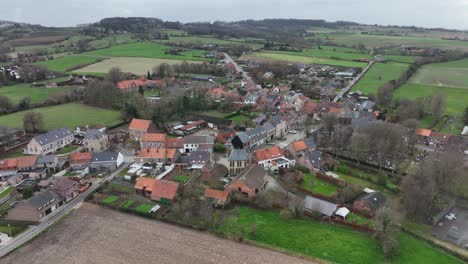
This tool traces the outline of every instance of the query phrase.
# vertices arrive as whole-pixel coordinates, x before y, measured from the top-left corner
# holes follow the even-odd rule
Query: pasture
[[[164,52],[171,50],[171,47],[164,45],[156,43],[150,42],[138,42],[132,43],[118,45],[107,48],[91,51],[82,54],[99,56],[118,57],[135,57],[156,58],[167,59],[186,60],[203,61],[207,60],[204,57],[205,51],[199,50],[189,50],[181,52],[177,55],[167,54]]]
[[[224,45],[243,45],[248,46],[253,49],[258,49],[263,48],[264,44],[254,43],[250,43],[246,42],[241,39],[237,40],[228,40],[220,39],[209,36],[172,36],[167,40],[158,40],[158,42],[163,43],[183,43],[203,45],[203,44]]]
[[[159,65],[163,63],[172,64],[178,64],[183,62],[183,60],[164,59],[150,58],[128,57],[114,57],[75,70],[74,72],[79,73],[106,73],[113,67],[117,66],[124,72],[130,72],[134,74],[139,75],[146,74],[148,70],[152,71],[153,67]],[[190,63],[200,63],[200,61],[187,61]]]
[[[96,57],[90,56],[65,56],[60,58],[52,60],[42,61],[35,63],[37,65],[41,65],[46,67],[50,70],[53,71],[62,72],[66,72],[74,69],[77,67],[83,66],[97,62],[101,59]]]
[[[368,71],[359,81],[352,89],[354,91],[359,90],[366,94],[377,94],[378,88],[390,81],[400,78],[400,76],[409,66],[406,64],[394,62],[388,62],[386,63],[375,63]]]
[[[415,99],[433,95],[440,91],[444,92],[446,95],[446,109],[445,114],[452,115],[461,116],[464,110],[468,105],[468,89],[450,87],[430,85],[419,84],[413,83],[407,83],[398,88],[394,93],[394,96],[413,100]]]
[[[51,87],[52,88],[42,87],[32,87],[31,84],[25,83],[21,83],[15,85],[0,87],[0,96],[5,96],[9,98],[15,104],[19,102],[22,98],[27,97],[31,97],[31,103],[38,103],[42,102],[50,96],[67,90],[73,89],[75,87],[71,86]]]
[[[425,65],[419,69],[417,73],[408,81],[411,83],[429,85],[443,86],[448,87],[461,87],[468,88],[468,58],[463,60],[453,61],[442,63],[437,63]],[[468,93],[468,89],[466,92]]]
[[[307,49],[303,49],[301,52],[287,51],[268,51],[268,53],[283,54],[288,55],[301,56],[312,57],[333,59],[344,60],[371,60],[373,56],[369,54],[357,49],[327,46],[320,46],[320,49],[317,45],[317,47]]]
[[[318,64],[329,65],[345,67],[354,68],[365,68],[368,63],[350,61],[344,60],[338,60],[323,58],[303,56],[290,55],[286,54],[281,54],[266,52],[262,52],[260,53],[255,53],[251,55],[243,55],[240,60],[252,60],[260,62],[282,61],[288,63],[297,63]]]
[[[50,130],[63,127],[68,127],[69,129],[73,129],[77,126],[82,126],[94,124],[103,124],[107,126],[118,124],[121,120],[119,111],[98,108],[76,103],[69,103],[60,105],[47,107],[37,108],[33,110],[29,110],[6,115],[0,116],[0,126],[13,127],[23,127],[23,117],[26,112],[33,111],[42,113],[44,120],[46,130]]]
[[[244,238],[258,244],[295,253],[322,259],[335,263],[385,263],[378,241],[369,234],[356,231],[351,229],[306,218],[301,220],[289,219],[285,220],[281,218],[278,211],[270,211],[253,209],[248,207],[240,207],[235,218],[231,218],[220,228],[223,233],[232,236],[238,234],[243,234]],[[462,261],[432,246],[405,233],[401,233],[397,238],[401,249],[392,262],[396,264],[401,263],[463,263]],[[248,231],[250,226],[255,223],[257,228],[255,235]]]

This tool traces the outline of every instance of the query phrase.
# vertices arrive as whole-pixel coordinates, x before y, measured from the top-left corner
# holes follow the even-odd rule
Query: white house
[[[39,155],[43,155],[56,152],[58,150],[72,143],[74,138],[73,134],[66,128],[61,128],[59,129],[53,130],[37,136],[32,139],[28,144],[26,150],[26,154]]]
[[[269,148],[258,150],[254,152],[254,157],[258,165],[265,169],[272,170],[276,170],[280,168],[289,168],[295,165],[295,160],[290,160],[285,156],[283,151],[281,150],[279,146],[274,146]]]

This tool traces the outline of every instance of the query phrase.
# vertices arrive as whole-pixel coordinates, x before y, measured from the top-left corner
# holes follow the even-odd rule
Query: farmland
[[[206,60],[204,57],[205,51],[199,50],[190,50],[184,51],[177,55],[166,54],[164,53],[172,48],[164,45],[151,42],[140,42],[136,43],[131,43],[118,45],[103,49],[91,51],[83,54],[92,55],[115,57],[133,57],[156,58],[166,59],[185,60],[189,60],[202,61]]]
[[[453,115],[462,115],[463,111],[467,105],[468,99],[468,89],[461,88],[447,87],[441,86],[427,85],[412,83],[407,83],[397,89],[393,94],[397,97],[405,98],[413,100],[415,99],[433,95],[440,91],[444,92],[446,95],[446,114]]]
[[[356,49],[338,47],[326,46],[321,46],[319,47],[310,48],[308,49],[304,49],[300,52],[284,51],[268,51],[268,53],[283,54],[288,55],[301,56],[312,57],[333,59],[344,60],[360,60],[362,59],[367,60],[371,60],[372,56],[366,52]]]
[[[258,244],[286,250],[304,255],[324,259],[336,263],[384,263],[384,259],[378,242],[368,234],[337,226],[309,219],[299,220],[283,220],[277,211],[262,211],[242,206],[237,212],[238,216],[221,227],[221,231],[228,235],[233,235],[241,232],[245,238]],[[432,247],[428,244],[402,232],[398,238],[401,250],[391,263],[461,263],[463,262],[447,254],[441,250]],[[253,234],[247,231],[254,222],[257,226],[257,232]]]
[[[148,70],[151,71],[153,67],[154,67],[163,63],[172,64],[178,64],[183,62],[183,60],[167,59],[150,58],[128,57],[114,57],[77,69],[73,72],[81,73],[85,72],[94,73],[106,73],[113,67],[118,66],[122,71],[126,72],[130,72],[139,75],[146,74]],[[198,61],[187,61],[190,63],[201,63]]]
[[[47,68],[52,71],[65,72],[73,69],[82,65],[86,65],[94,63],[100,60],[101,59],[91,56],[67,56],[56,59],[38,62],[35,64],[40,65],[47,67]]]
[[[69,90],[74,88],[73,86],[69,86],[53,87],[49,88],[45,87],[32,87],[32,85],[27,83],[22,83],[14,85],[1,87],[0,88],[0,96],[7,96],[15,104],[19,102],[22,98],[27,97],[31,97],[31,103],[38,103],[42,102],[50,96],[64,91]]]
[[[337,66],[348,67],[352,68],[355,67],[359,67],[364,68],[368,64],[361,62],[357,62],[351,61],[330,59],[324,58],[291,55],[265,52],[255,53],[253,55],[249,55],[241,57],[241,60],[253,60],[263,62],[279,61],[283,61],[287,63],[300,63],[319,64],[332,65]]]
[[[180,43],[199,44],[203,44],[226,45],[243,45],[248,46],[253,49],[258,49],[263,48],[264,44],[245,42],[241,40],[235,40],[237,41],[230,40],[220,39],[212,37],[206,36],[208,37],[200,36],[172,36],[167,40],[161,40],[157,42],[166,43]]]
[[[411,83],[429,85],[441,86],[450,87],[461,87],[468,88],[468,59],[454,61],[442,63],[437,63],[425,65],[419,69],[417,73],[408,81]]]
[[[31,111],[42,113],[43,115],[46,130],[50,130],[63,127],[67,127],[71,129],[77,126],[84,126],[88,124],[103,124],[108,126],[116,124],[120,122],[120,113],[117,111],[97,108],[75,103],[71,103],[67,104],[39,108],[32,110],[17,112],[12,114],[0,116],[0,126],[15,127],[23,127],[23,117],[26,112]]]
[[[399,78],[402,72],[403,72],[408,68],[407,64],[392,62],[385,63],[375,63],[357,84],[353,87],[352,91],[360,90],[365,94],[369,94],[371,93],[376,94],[379,87],[380,87],[389,81],[394,80]]]

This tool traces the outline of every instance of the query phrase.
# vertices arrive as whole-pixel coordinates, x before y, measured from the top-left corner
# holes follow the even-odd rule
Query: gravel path
[[[161,264],[172,263],[183,264],[216,263],[231,264],[254,263],[285,264],[312,263],[301,259],[256,247],[246,245],[215,237],[209,234],[122,213],[87,203],[84,205],[52,230],[0,260],[1,264],[26,263],[32,264],[43,263],[64,263],[68,264],[89,263],[109,264],[126,263],[156,263]]]

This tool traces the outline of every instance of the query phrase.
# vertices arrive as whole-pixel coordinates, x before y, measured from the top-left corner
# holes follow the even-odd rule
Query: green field
[[[146,75],[147,71],[152,71],[153,67],[154,67],[163,63],[172,64],[179,64],[183,62],[183,60],[167,59],[150,58],[128,57],[113,57],[108,59],[92,64],[82,68],[77,69],[73,72],[80,73],[99,73],[104,74],[108,72],[111,68],[117,66],[124,72],[128,72],[139,75]],[[187,61],[190,63],[200,63],[200,61]]]
[[[102,200],[102,203],[107,204],[111,204],[115,202],[119,199],[119,197],[114,195],[111,195]]]
[[[135,211],[142,213],[147,213],[155,206],[151,204],[143,204],[139,205],[139,206],[135,208]]]
[[[284,51],[268,51],[268,53],[283,54],[288,55],[301,56],[312,57],[333,59],[344,60],[362,60],[360,59],[368,60],[372,60],[372,55],[368,54],[356,49],[338,47],[328,46],[320,46],[320,49],[317,47],[306,49],[304,49],[300,52]]]
[[[185,43],[202,45],[203,44],[226,45],[243,45],[251,47],[253,49],[258,49],[263,48],[264,44],[251,43],[245,42],[241,40],[235,40],[237,41],[220,39],[212,37],[192,36],[172,36],[167,40],[158,40],[158,42],[165,43]]]
[[[73,129],[77,126],[82,126],[94,124],[103,124],[108,126],[118,124],[120,121],[120,113],[117,111],[110,110],[92,107],[76,103],[71,103],[55,106],[38,108],[33,110],[18,112],[12,114],[0,116],[0,126],[15,127],[23,127],[23,114],[29,111],[39,112],[43,114],[46,130],[50,130],[63,127],[68,127],[69,129]]]
[[[255,53],[249,56],[243,56],[240,60],[254,60],[263,61],[267,62],[272,60],[275,61],[282,61],[292,63],[301,63],[316,64],[320,64],[338,66],[353,68],[365,68],[367,65],[367,63],[350,61],[346,60],[339,60],[324,58],[313,57],[282,54],[267,52],[261,52],[259,53]]]
[[[91,51],[82,54],[101,56],[118,57],[135,57],[158,58],[165,59],[188,60],[202,61],[206,60],[204,57],[205,51],[199,50],[192,50],[184,51],[177,55],[165,54],[165,51],[171,50],[171,47],[156,43],[150,42],[140,42],[136,43],[131,43],[118,45],[107,48]]]
[[[409,64],[414,62],[416,58],[412,56],[408,56],[394,55],[384,55],[384,56],[387,60],[396,62],[407,63]]]
[[[298,220],[282,220],[277,211],[263,211],[241,206],[238,212],[237,220],[228,221],[222,226],[220,231],[231,236],[242,233],[244,238],[259,244],[296,253],[337,263],[385,263],[384,259],[378,242],[368,234],[335,225],[324,223],[310,219]],[[442,263],[446,264],[463,262],[451,256],[439,249],[434,248],[422,241],[403,233],[398,238],[401,250],[392,262],[396,264],[403,263],[421,264]],[[256,235],[248,232],[250,225],[256,223],[257,229]]]
[[[459,87],[468,88],[468,58],[463,60],[454,61],[442,63],[437,63],[425,65],[418,70],[417,73],[408,81],[411,83],[450,87]]]
[[[303,175],[303,180],[302,184],[301,184],[303,188],[315,194],[318,194],[326,196],[330,196],[337,192],[339,188],[338,186],[329,183],[318,178],[309,173]]]
[[[377,94],[378,88],[385,84],[391,80],[395,80],[399,78],[402,73],[408,68],[408,65],[406,64],[394,62],[388,62],[386,63],[374,63],[374,64],[352,89],[354,91],[359,90],[366,94],[371,94],[369,93]]]
[[[30,97],[32,103],[38,103],[42,102],[46,99],[51,95],[59,93],[68,90],[75,88],[72,86],[50,87],[52,88],[42,87],[32,87],[31,84],[25,83],[16,84],[16,85],[0,87],[0,96],[7,96],[14,103],[18,103],[22,98],[26,97]]]
[[[185,175],[178,175],[174,177],[173,181],[174,181],[184,184],[190,180],[190,177]]]
[[[450,115],[454,115],[461,116],[464,110],[468,105],[468,89],[449,87],[444,87],[411,83],[407,83],[398,88],[394,93],[394,96],[413,100],[419,98],[433,95],[440,91],[446,93],[446,114]]]
[[[44,66],[48,68],[49,70],[61,72],[65,72],[81,65],[85,65],[93,63],[94,63],[100,60],[98,58],[91,56],[66,56],[57,59],[45,61],[43,61],[35,63],[35,64]]]

